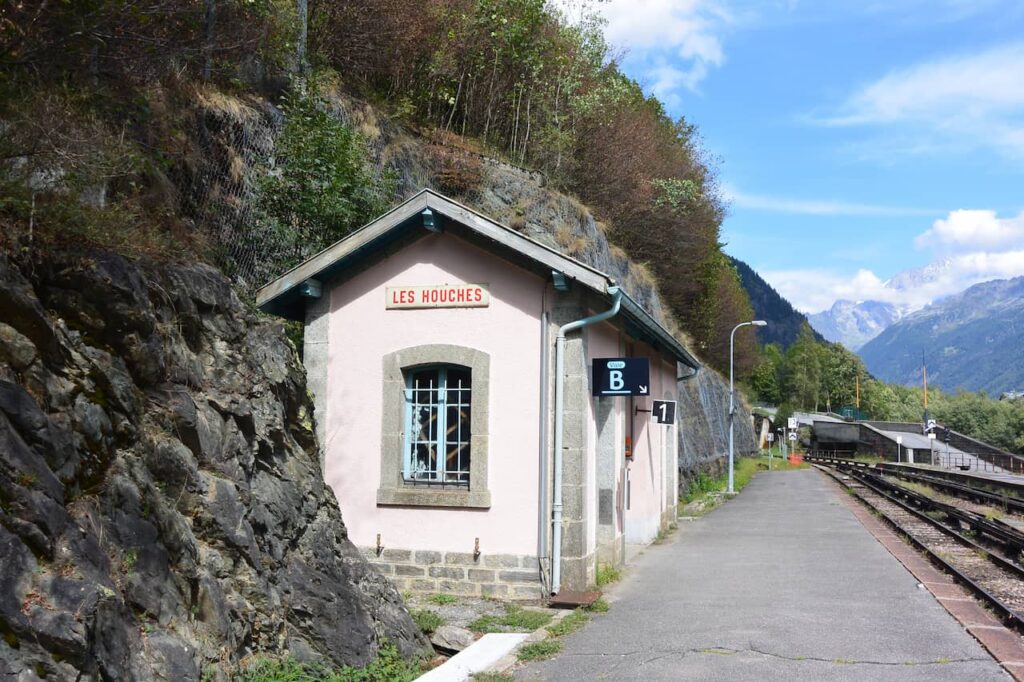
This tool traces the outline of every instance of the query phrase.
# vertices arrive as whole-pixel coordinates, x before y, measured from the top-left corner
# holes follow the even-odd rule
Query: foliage
[[[609,611],[610,607],[607,601],[602,598],[599,598],[588,606],[583,608],[587,611],[593,613],[604,613]]]
[[[16,78],[27,72],[37,76],[67,76],[84,82],[104,80],[132,83],[148,82],[172,75],[179,78],[187,76],[233,78],[256,56],[265,68],[281,68],[294,59],[297,14],[294,2],[287,0],[79,0],[59,2],[4,2],[0,27],[0,81],[5,76]]]
[[[328,103],[300,82],[296,82],[282,104],[285,115],[285,124],[276,144],[274,166],[262,178],[258,188],[259,206],[271,231],[276,235],[274,257],[281,261],[281,268],[298,263],[344,236],[387,208],[394,193],[394,178],[388,173],[378,176],[373,172],[365,143],[356,133],[328,110]]]
[[[445,619],[435,611],[428,609],[419,609],[410,611],[410,616],[419,629],[429,636],[445,623]]]
[[[427,599],[428,602],[438,605],[450,605],[456,603],[459,599],[453,595],[443,593],[431,594]]]
[[[735,272],[721,252],[720,227],[724,212],[715,177],[714,163],[703,150],[696,128],[684,119],[672,119],[657,99],[645,95],[639,84],[624,75],[603,36],[603,22],[586,2],[580,18],[571,20],[543,0],[356,0],[344,3],[316,0],[311,4],[310,42],[319,60],[343,73],[374,97],[398,102],[403,116],[446,132],[479,138],[485,146],[515,162],[539,168],[557,186],[574,192],[610,227],[609,238],[637,262],[646,263],[658,278],[661,297],[710,363],[720,369],[728,369],[728,333],[736,323],[749,318],[751,308]],[[437,182],[462,193],[477,180],[474,169],[464,157],[444,158]],[[736,356],[740,376],[751,369],[757,350],[752,335],[739,335]]]
[[[552,657],[558,654],[562,650],[563,646],[561,642],[556,639],[546,639],[541,641],[524,644],[517,652],[517,656],[520,661],[531,661],[544,660]]]
[[[320,664],[298,662],[294,659],[281,659],[266,657],[254,658],[243,664],[239,672],[231,678],[239,682],[408,682],[417,678],[420,674],[419,666],[416,661],[407,661],[403,659],[395,646],[389,643],[381,647],[375,660],[364,668],[345,667],[338,669],[332,669]]]
[[[777,343],[783,351],[796,341],[807,319],[803,314],[798,311],[755,271],[742,261],[730,257],[731,264],[737,269],[743,287],[749,297],[756,318],[768,321],[768,326],[757,329],[757,336],[760,342],[765,345]],[[814,335],[820,342],[825,340],[814,331]]]

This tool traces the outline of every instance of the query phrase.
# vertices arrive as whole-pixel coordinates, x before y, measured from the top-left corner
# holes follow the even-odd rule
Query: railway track
[[[903,480],[924,484],[942,492],[979,503],[1001,508],[1005,510],[1024,515],[1024,500],[1005,494],[1000,494],[989,491],[982,490],[964,483],[960,483],[921,472],[916,472],[898,468],[891,469],[883,468],[886,474],[898,477]]]
[[[998,524],[987,526],[981,522],[990,520],[915,493],[886,480],[879,475],[860,468],[837,470],[819,465],[862,502],[879,513],[887,522],[938,565],[982,599],[1009,625],[1024,633],[1024,568],[1019,561],[1020,551],[1024,544],[1024,534],[1009,526],[1003,528]]]

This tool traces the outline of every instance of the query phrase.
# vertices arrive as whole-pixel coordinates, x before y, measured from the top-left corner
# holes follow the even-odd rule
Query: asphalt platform
[[[783,680],[787,682],[839,680],[959,681],[1010,680],[1009,676],[980,645],[859,522],[818,470],[759,473],[740,495],[699,520],[681,522],[679,531],[669,542],[648,549],[632,563],[625,578],[609,592],[610,612],[595,616],[583,630],[563,638],[564,651],[554,659],[528,665],[514,673],[517,680]]]

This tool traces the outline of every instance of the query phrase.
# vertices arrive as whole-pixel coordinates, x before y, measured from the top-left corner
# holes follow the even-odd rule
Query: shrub
[[[389,643],[381,647],[375,660],[364,668],[346,667],[336,669],[320,664],[298,662],[294,659],[282,659],[267,657],[254,658],[244,663],[232,679],[238,682],[410,682],[420,675],[418,662],[403,659],[395,646]]]
[[[420,629],[426,634],[431,634],[446,622],[443,617],[435,611],[427,609],[412,610],[410,614],[413,620]]]

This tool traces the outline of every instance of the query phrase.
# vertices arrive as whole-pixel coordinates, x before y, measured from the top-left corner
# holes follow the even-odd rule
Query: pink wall
[[[332,289],[329,340],[325,479],[336,493],[351,539],[359,546],[372,546],[379,532],[386,547],[471,552],[478,536],[482,553],[537,554],[540,313],[545,281],[451,235],[430,235]],[[382,414],[382,356],[397,350],[425,344],[450,344],[478,349],[490,355],[488,483],[492,506],[484,510],[378,507],[375,499],[380,479],[380,449]],[[385,310],[385,286],[455,284],[487,284],[492,299],[488,308]]]

